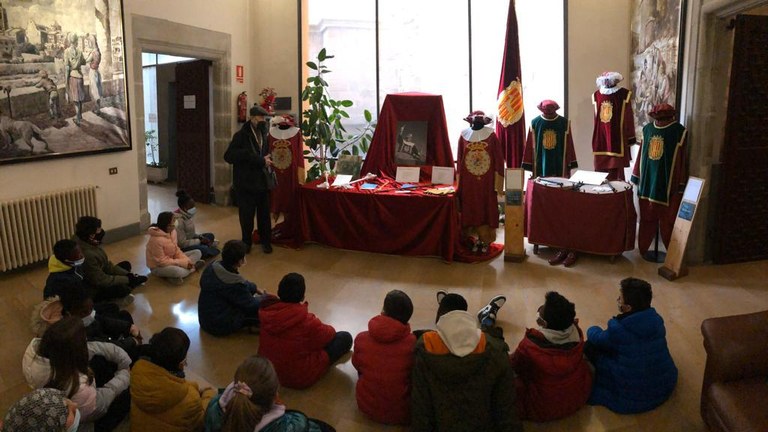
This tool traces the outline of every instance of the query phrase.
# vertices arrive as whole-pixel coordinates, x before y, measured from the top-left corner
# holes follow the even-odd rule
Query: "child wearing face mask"
[[[516,403],[521,420],[548,421],[566,417],[576,412],[587,402],[592,386],[592,374],[588,364],[583,355],[584,337],[576,318],[575,305],[557,292],[548,292],[545,296],[545,303],[538,308],[537,328],[529,328],[510,359],[516,375]]]
[[[247,247],[241,240],[230,240],[224,246],[222,254],[222,260],[215,262],[208,266],[202,274],[200,281],[200,289],[198,305],[198,315],[200,326],[204,331],[216,336],[226,336],[243,328],[259,325],[259,310],[261,302],[266,296],[265,292],[259,290],[256,284],[245,279],[238,270],[246,264],[246,255]]]
[[[161,212],[158,216],[156,223],[151,226],[148,231],[150,237],[146,247],[146,259],[147,265],[155,276],[164,278],[176,285],[183,285],[183,279],[193,272],[202,268],[206,264],[201,258],[203,253],[199,250],[181,251],[177,244],[176,220],[172,212]]]
[[[619,314],[610,320],[605,330],[595,326],[589,328],[587,332],[588,340],[585,352],[595,366],[595,379],[592,392],[588,403],[594,405],[602,405],[615,412],[622,414],[633,414],[651,410],[659,406],[668,399],[675,387],[678,376],[678,371],[668,349],[664,320],[651,305],[652,297],[652,288],[648,282],[634,278],[628,278],[621,281],[619,295],[617,299]]]
[[[92,216],[81,216],[78,221],[75,228],[75,235],[72,239],[77,243],[85,259],[82,265],[82,271],[87,289],[91,290],[91,295],[94,301],[98,303],[107,301],[118,300],[124,304],[129,304],[134,300],[130,292],[147,281],[147,277],[133,273],[131,264],[127,261],[123,261],[116,264],[112,263],[104,250],[101,246],[106,233],[102,227],[102,220]]]
[[[185,252],[192,250],[200,250],[202,254],[202,259],[206,259],[217,256],[221,252],[217,248],[218,242],[215,238],[214,234],[208,233],[196,234],[195,224],[193,219],[197,211],[196,205],[194,199],[183,190],[178,190],[176,194],[178,207],[174,212],[177,222],[177,242],[182,251]]]
[[[75,241],[68,239],[63,239],[56,242],[53,248],[53,252],[48,261],[48,265],[49,273],[43,293],[43,299],[61,295],[63,291],[76,287],[83,287],[84,275],[82,271],[82,265],[85,259],[79,247]]]

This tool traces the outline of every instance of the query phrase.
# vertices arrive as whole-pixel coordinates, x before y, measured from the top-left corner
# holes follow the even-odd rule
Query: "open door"
[[[211,168],[210,151],[211,139],[210,84],[209,74],[211,62],[204,60],[176,64],[176,139],[177,182],[179,189],[183,189],[198,202],[206,203],[210,202]]]
[[[768,16],[738,15],[735,21],[734,45],[724,143],[722,153],[722,174],[719,186],[719,198],[716,222],[717,229],[713,260],[717,263],[726,263],[764,259],[768,258],[768,138],[768,90],[768,49]]]

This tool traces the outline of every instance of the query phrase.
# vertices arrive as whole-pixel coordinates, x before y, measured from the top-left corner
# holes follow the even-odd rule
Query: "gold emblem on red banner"
[[[479,142],[468,144],[464,163],[470,173],[476,176],[480,177],[486,174],[490,170],[491,164],[491,157],[487,150],[488,144],[483,141]]]
[[[273,143],[273,147],[271,153],[273,164],[276,169],[283,170],[287,169],[291,166],[292,160],[291,143],[286,140],[278,140]]]
[[[664,141],[663,137],[658,135],[654,135],[651,139],[649,145],[648,153],[648,157],[652,160],[659,160],[663,156],[664,150]]]
[[[604,101],[601,103],[599,116],[601,121],[604,123],[608,123],[611,121],[613,113],[613,104],[609,101]]]
[[[498,119],[502,126],[506,127],[515,123],[521,119],[524,112],[522,86],[519,78],[510,83],[499,95],[498,102],[498,108],[499,114]]]
[[[551,150],[557,147],[557,136],[555,131],[551,129],[546,129],[543,134],[542,142],[542,146],[547,150]]]

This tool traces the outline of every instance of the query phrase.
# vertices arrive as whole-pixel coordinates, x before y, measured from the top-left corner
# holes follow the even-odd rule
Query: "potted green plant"
[[[159,160],[159,146],[157,138],[157,131],[153,129],[154,130],[145,130],[145,145],[147,149],[147,153],[151,156],[152,162],[147,162],[147,182],[160,183],[168,179],[168,170],[167,165]]]
[[[316,72],[316,76],[307,77],[307,83],[302,92],[302,99],[306,104],[307,108],[303,110],[301,128],[305,144],[311,149],[303,151],[305,155],[313,155],[307,173],[307,180],[311,181],[321,177],[327,179],[328,175],[333,172],[337,158],[341,155],[358,155],[364,157],[369,148],[375,127],[372,119],[372,115],[368,110],[364,110],[365,123],[360,132],[355,134],[347,132],[342,123],[343,118],[351,118],[345,109],[353,106],[353,102],[349,100],[334,100],[329,93],[329,85],[324,76],[331,72],[324,63],[334,55],[328,55],[324,47],[318,54],[316,62],[312,61],[305,63],[309,68]]]

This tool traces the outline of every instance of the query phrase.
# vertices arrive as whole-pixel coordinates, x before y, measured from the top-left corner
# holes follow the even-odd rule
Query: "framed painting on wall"
[[[677,71],[682,58],[682,46],[684,42],[684,33],[686,0],[633,0],[631,27],[632,35],[632,70],[631,75],[635,118],[636,136],[642,137],[642,127],[650,121],[647,115],[656,104],[667,103],[679,108],[679,92],[682,77]]]
[[[131,146],[128,107],[125,79],[123,14],[121,0],[11,0],[0,3],[0,127],[0,164],[25,162],[45,159],[130,150]]]

